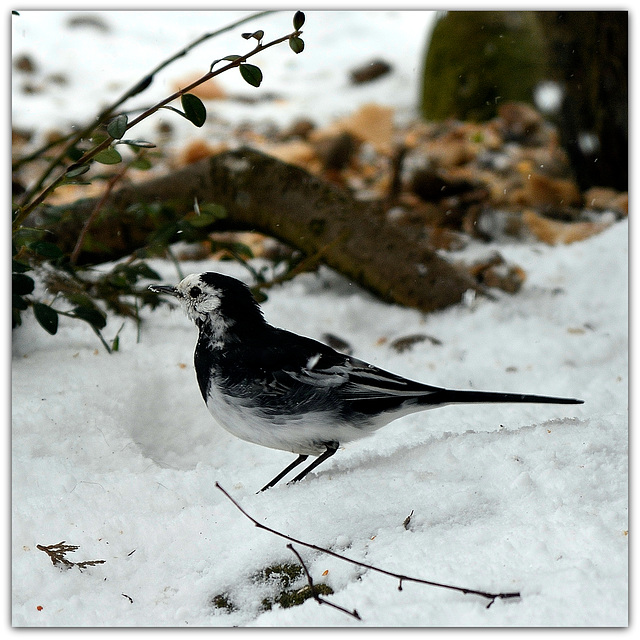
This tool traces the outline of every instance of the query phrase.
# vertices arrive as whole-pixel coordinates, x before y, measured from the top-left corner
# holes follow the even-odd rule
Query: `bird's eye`
[[[198,287],[192,287],[189,292],[191,297],[194,298],[198,297],[201,293],[201,289]]]

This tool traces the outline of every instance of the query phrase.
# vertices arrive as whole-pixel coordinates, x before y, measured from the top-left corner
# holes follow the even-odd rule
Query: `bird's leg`
[[[304,478],[307,474],[321,464],[330,457],[334,455],[338,448],[338,443],[330,443],[332,444],[327,444],[325,452],[318,457],[306,468],[297,476],[291,481],[288,484],[294,483],[299,481]]]
[[[293,469],[307,459],[309,455],[303,455],[301,454],[281,472],[262,488],[258,493],[262,492],[274,486],[286,475]]]

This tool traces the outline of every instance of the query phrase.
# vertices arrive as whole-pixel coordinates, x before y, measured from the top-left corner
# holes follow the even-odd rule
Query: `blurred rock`
[[[537,214],[533,210],[528,210],[523,213],[522,219],[525,225],[537,239],[550,245],[563,244],[569,244],[574,242],[583,240],[602,231],[611,225],[611,221],[601,222],[579,222],[567,223],[549,219]]]
[[[496,252],[487,259],[477,262],[469,267],[469,272],[479,283],[492,288],[498,288],[512,294],[517,293],[526,279],[526,273],[522,268],[516,265],[509,265],[499,253]]]
[[[313,131],[316,127],[315,123],[309,119],[302,118],[293,122],[291,126],[280,133],[280,139],[287,140],[294,138],[307,139],[311,131]]]
[[[392,341],[389,346],[399,353],[402,353],[411,349],[414,345],[428,340],[432,344],[437,346],[442,345],[442,342],[438,339],[426,334],[413,334],[399,338]]]
[[[597,187],[592,187],[585,192],[584,197],[585,206],[596,211],[603,211],[610,210],[624,216],[628,215],[628,192],[619,192],[611,188]]]
[[[83,14],[71,16],[67,21],[67,26],[72,29],[79,28],[88,28],[105,33],[107,33],[111,30],[108,24],[100,15],[88,14]]]
[[[409,189],[425,201],[438,201],[450,197],[466,193],[476,188],[476,186],[470,182],[463,180],[448,179],[435,170],[427,167],[415,170],[409,182]]]
[[[285,142],[264,145],[263,150],[273,156],[285,162],[307,168],[316,158],[316,152],[313,146],[307,142],[302,140],[291,139]]]
[[[26,54],[21,55],[13,59],[13,68],[17,71],[29,74],[33,73],[37,70],[37,66],[33,58]]]
[[[332,131],[349,133],[362,142],[368,142],[379,153],[390,154],[393,148],[392,144],[394,131],[393,116],[394,112],[392,108],[374,104],[365,104],[354,113],[333,123],[328,129],[312,132],[311,140],[327,137],[327,133]]]
[[[555,179],[532,171],[524,177],[522,189],[515,190],[511,197],[512,204],[538,208],[548,211],[561,210],[565,212],[573,207],[580,207],[582,203],[582,195],[574,181],[566,179]],[[523,174],[527,172],[527,168],[520,170]]]
[[[354,352],[350,344],[341,338],[333,334],[329,333],[324,333],[321,337],[321,341],[336,350],[347,355],[350,355]]]
[[[362,84],[376,79],[387,74],[392,70],[392,66],[383,60],[374,60],[351,71],[350,76],[352,84]]]
[[[525,144],[540,144],[545,141],[537,139],[536,136],[545,126],[545,122],[541,114],[531,106],[525,103],[511,102],[502,104],[498,108],[498,123],[502,131],[504,142],[515,141]]]
[[[341,171],[347,167],[359,145],[358,141],[348,132],[344,131],[334,136],[317,140],[314,146],[317,155],[321,160],[325,170]]]
[[[227,147],[223,144],[211,145],[205,140],[197,139],[192,141],[181,150],[178,160],[178,166],[188,165],[221,152],[225,151]]]

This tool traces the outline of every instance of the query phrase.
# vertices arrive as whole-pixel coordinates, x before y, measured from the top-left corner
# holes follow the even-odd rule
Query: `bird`
[[[396,419],[412,413],[459,403],[528,403],[583,404],[579,399],[499,392],[448,389],[411,380],[336,350],[322,342],[270,325],[248,286],[237,278],[211,271],[186,276],[175,286],[150,284],[150,291],[174,297],[199,330],[194,355],[194,367],[199,388],[207,408],[217,423],[236,437],[252,443],[297,454],[296,458],[257,493],[271,488],[311,456],[317,457],[290,482],[298,482],[333,455],[342,444],[367,436]]]

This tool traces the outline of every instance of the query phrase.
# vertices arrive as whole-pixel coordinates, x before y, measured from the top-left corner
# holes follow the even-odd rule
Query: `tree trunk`
[[[424,240],[387,221],[384,208],[380,204],[357,201],[348,193],[303,170],[256,151],[245,148],[223,153],[188,166],[165,177],[125,187],[112,195],[90,229],[92,251],[82,251],[81,261],[99,262],[124,256],[147,244],[149,234],[172,217],[176,219],[193,209],[195,198],[201,204],[214,203],[225,207],[228,217],[221,221],[224,228],[255,230],[276,238],[308,255],[322,253],[322,261],[384,300],[424,311],[432,311],[459,302],[466,290],[478,287],[466,271],[458,268],[437,255]],[[96,204],[96,200],[82,200],[71,205],[60,220],[48,226],[60,248],[71,251],[86,220]],[[131,205],[165,203],[162,213],[144,213],[145,209]]]
[[[607,186],[623,191],[628,190],[628,11],[541,11],[537,14],[545,29],[552,56],[552,77],[561,83],[565,92],[559,122],[562,146],[567,149],[579,185],[583,190],[593,186]]]

